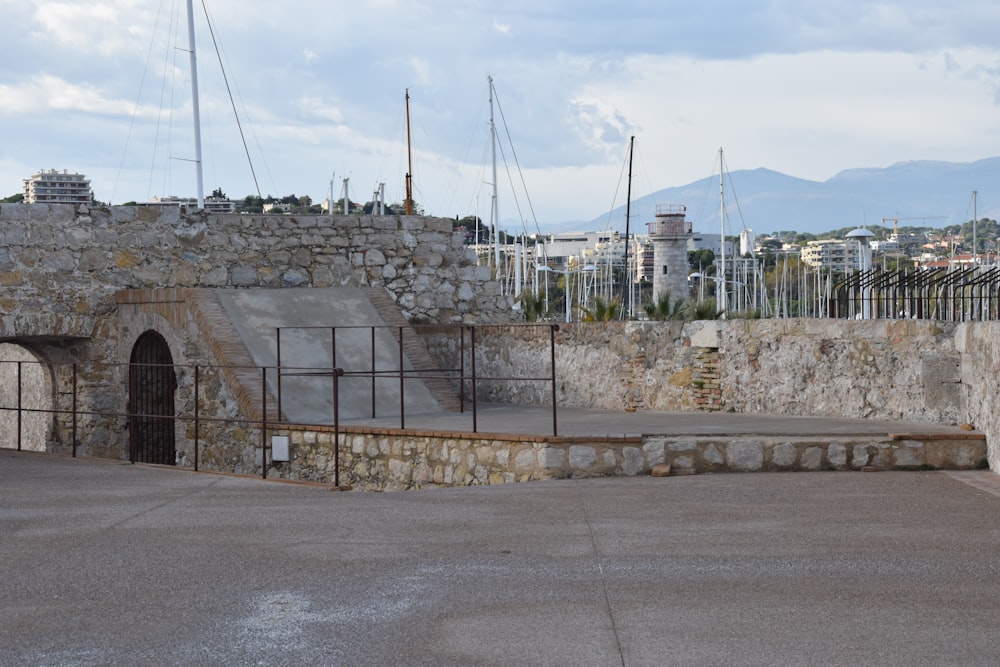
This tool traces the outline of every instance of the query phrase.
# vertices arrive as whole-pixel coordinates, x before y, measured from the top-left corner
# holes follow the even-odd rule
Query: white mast
[[[973,223],[972,227],[973,231],[973,266],[978,266],[979,263],[977,253],[977,209],[977,191],[973,190]]]
[[[727,307],[726,266],[725,233],[725,214],[723,150],[721,146],[719,150],[720,168],[720,242],[721,264],[721,279],[718,283],[719,289],[719,299],[718,308],[724,318]]]
[[[493,111],[493,89],[492,76],[488,75],[490,113],[489,111],[489,118],[492,152],[492,179],[493,183],[492,204],[491,214],[493,219],[495,252],[495,265],[499,272],[500,266],[499,225],[497,187],[496,150],[496,134]]]
[[[343,180],[343,213],[345,216],[349,214],[349,204],[348,191],[349,177],[345,177]]]
[[[333,216],[333,183],[337,177],[337,172],[333,172],[330,176],[330,198],[326,200],[327,202],[328,214],[329,212],[331,219]]]
[[[194,127],[195,159],[196,170],[197,204],[199,209],[204,209],[204,203],[201,145],[199,99],[197,76],[197,70],[192,0],[187,0],[187,14],[189,38],[191,79],[192,85],[192,103]]]

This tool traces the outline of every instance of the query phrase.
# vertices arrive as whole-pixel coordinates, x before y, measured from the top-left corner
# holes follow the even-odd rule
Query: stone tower
[[[654,222],[647,223],[649,239],[653,246],[654,254],[654,261],[652,282],[653,286],[653,302],[657,301],[661,293],[666,289],[676,299],[685,299],[688,295],[688,261],[687,257],[688,243],[692,236],[691,223],[685,220],[686,207],[682,205],[661,205],[657,208]]]

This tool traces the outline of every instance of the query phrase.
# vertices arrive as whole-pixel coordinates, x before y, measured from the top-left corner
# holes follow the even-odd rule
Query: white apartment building
[[[842,240],[828,239],[829,240],[810,241],[802,249],[801,256],[804,263],[814,267],[820,267],[831,268],[836,271],[849,272],[857,270],[859,263],[859,253],[860,245],[856,242],[851,242]]]
[[[89,204],[93,202],[93,194],[90,181],[84,175],[63,170],[61,173],[54,169],[45,171],[40,171],[24,181],[24,203],[48,203]]]

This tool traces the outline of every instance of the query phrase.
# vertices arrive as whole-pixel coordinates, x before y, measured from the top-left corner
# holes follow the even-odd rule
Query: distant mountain
[[[1000,219],[1000,160],[1000,156],[969,163],[922,161],[898,163],[886,168],[848,169],[823,182],[804,180],[763,168],[728,172],[725,179],[726,234],[735,235],[746,227],[759,234],[790,230],[815,234],[856,225],[881,225],[883,218],[899,217],[899,226],[924,226],[938,228],[970,220],[973,214],[971,207],[972,190],[978,191],[978,218]],[[630,232],[645,233],[646,223],[654,221],[657,205],[682,204],[687,206],[687,217],[698,232],[711,233],[719,231],[719,179],[717,174],[683,186],[664,189],[632,201]],[[625,205],[583,223],[574,223],[573,229],[600,230],[608,226],[624,232]]]

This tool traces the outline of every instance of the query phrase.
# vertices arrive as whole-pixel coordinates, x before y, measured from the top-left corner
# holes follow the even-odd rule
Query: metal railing
[[[835,318],[878,319],[923,319],[954,322],[1000,320],[1000,266],[984,266],[966,267],[958,266],[945,268],[921,269],[909,271],[883,271],[877,268],[849,275],[835,286],[829,304],[829,316]]]
[[[177,438],[173,429],[152,428],[154,434],[170,433],[170,448],[176,456],[188,454],[177,450],[178,440],[191,443],[193,468],[200,471],[204,428],[208,425],[242,427],[260,430],[260,476],[266,479],[269,465],[269,433],[289,427],[282,419],[269,416],[273,402],[268,389],[268,376],[279,373],[276,367],[122,363],[117,364],[97,363],[46,364],[40,361],[0,361],[0,373],[8,380],[4,368],[16,366],[15,405],[0,404],[0,415],[12,414],[15,422],[16,450],[24,450],[24,423],[32,415],[49,415],[44,430],[46,449],[50,443],[68,450],[76,458],[80,445],[81,423],[92,422],[94,431],[116,427],[127,433],[129,461],[146,462],[136,429],[144,425],[183,424],[191,426],[191,437]],[[119,376],[127,373],[128,387],[133,388],[135,376],[151,370],[168,370],[177,376],[176,392],[182,400],[172,397],[173,413],[166,414],[145,404],[141,410],[133,409],[129,396],[122,392],[127,408],[123,410],[88,407],[98,394],[105,395],[114,389],[106,382],[92,382],[89,388],[82,388],[80,379],[105,377],[109,371]],[[249,416],[219,416],[220,410],[206,412],[202,407],[204,375],[233,371],[259,374],[259,395],[251,399],[259,405],[260,414]],[[38,367],[52,382],[51,392],[31,406],[25,404],[25,367]],[[334,484],[339,486],[339,419],[337,408],[339,369],[312,369],[310,371],[333,378],[334,401],[332,406],[334,455]]]
[[[507,377],[478,375],[476,366],[477,330],[503,328],[497,325],[428,328],[459,333],[458,365],[454,368],[407,368],[406,341],[408,327],[372,327],[371,340],[376,338],[375,328],[393,329],[397,340],[398,368],[379,369],[373,354],[369,367],[348,369],[334,366],[242,366],[84,362],[59,364],[39,361],[0,360],[0,416],[13,415],[16,450],[23,450],[25,419],[44,414],[46,423],[38,427],[44,432],[46,451],[52,444],[77,456],[84,424],[89,425],[90,433],[127,432],[129,461],[145,463],[137,431],[145,424],[171,425],[170,429],[150,429],[156,433],[169,433],[171,451],[179,457],[177,442],[191,443],[193,470],[201,470],[204,432],[209,425],[224,430],[239,427],[259,429],[260,477],[268,478],[270,434],[278,430],[314,426],[333,429],[334,484],[340,486],[341,382],[344,377],[370,378],[373,396],[377,381],[389,379],[400,384],[399,426],[405,430],[407,381],[436,379],[457,385],[461,412],[466,413],[466,393],[471,400],[471,432],[478,432],[478,389],[484,382],[547,382],[551,393],[552,435],[558,435],[555,341],[558,324],[515,326],[547,328],[549,373],[543,376]],[[282,401],[295,400],[282,386],[281,377],[330,378],[331,386],[330,423],[289,423],[281,409]],[[223,415],[224,407],[202,408],[207,376],[213,386],[225,385],[247,413],[249,406],[259,406],[259,415]],[[171,395],[169,415],[159,407],[132,400],[137,387],[143,387],[159,396],[166,387],[144,386],[149,377],[167,379]],[[26,400],[25,368],[37,366],[43,387],[33,387],[32,400]],[[346,327],[322,327],[330,331],[330,359],[337,360],[336,331]],[[101,405],[108,395],[118,395],[127,409],[107,408]],[[190,425],[189,433],[178,438],[172,425]],[[8,369],[12,367],[17,381],[11,382]],[[376,401],[372,401],[372,418],[376,417]],[[410,328],[409,337],[420,337]],[[123,451],[123,439],[116,444]],[[273,378],[276,391],[268,384]],[[283,356],[278,342],[278,357]]]
[[[316,375],[300,366],[288,367],[283,364],[288,355],[286,345],[289,332],[328,332],[325,362],[342,370],[342,378],[370,378],[370,419],[379,418],[377,403],[377,381],[390,380],[398,383],[399,397],[399,428],[406,429],[406,380],[435,381],[447,381],[457,386],[459,413],[466,413],[467,388],[471,409],[472,433],[478,433],[478,386],[485,382],[543,382],[550,385],[553,435],[558,435],[557,396],[557,379],[555,357],[555,335],[559,328],[559,324],[540,324],[494,325],[361,326],[302,326],[280,327],[276,330],[277,386],[277,399],[279,414],[285,414],[282,408],[286,397],[282,378]],[[476,371],[477,330],[501,330],[513,327],[521,329],[548,329],[549,373],[543,376],[482,376]],[[416,330],[458,333],[458,366],[448,368],[435,365],[425,368],[414,367],[415,355],[407,353],[407,344],[411,343],[409,350],[417,355],[423,354],[424,340]],[[343,357],[342,348],[338,349],[338,332],[367,332],[367,365],[363,367],[350,367]],[[377,354],[380,349],[377,341],[379,332],[391,334],[395,340],[395,364],[390,368],[379,368]]]

